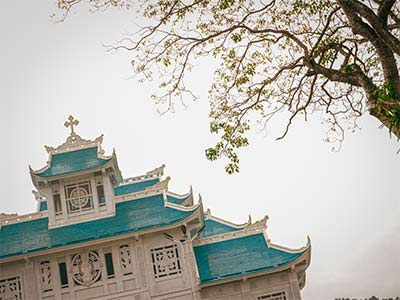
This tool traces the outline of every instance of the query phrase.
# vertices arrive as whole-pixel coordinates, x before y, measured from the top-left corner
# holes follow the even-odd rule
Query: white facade
[[[192,193],[180,196],[168,191],[168,180],[162,180],[163,166],[144,175],[125,180],[117,179],[120,174],[114,153],[103,165],[94,168],[42,178],[36,174],[51,168],[51,155],[89,148],[93,143],[99,146],[102,140],[90,141],[83,140],[72,131],[71,136],[78,136],[78,141],[65,147],[67,143],[55,149],[50,147],[50,161],[46,167],[38,171],[31,170],[33,181],[39,191],[35,195],[40,207],[43,201],[47,202],[48,209],[24,216],[0,215],[0,267],[0,300],[77,299],[130,299],[134,300],[163,299],[187,300],[192,299],[238,299],[301,300],[300,291],[305,285],[305,271],[310,262],[310,244],[300,250],[292,250],[271,244],[266,234],[266,218],[252,224],[251,220],[243,225],[236,225],[212,216],[208,211],[204,213],[201,201],[194,205]],[[294,258],[288,263],[245,273],[207,280],[203,272],[224,272],[224,263],[213,265],[211,261],[205,267],[203,257],[208,259],[208,255],[195,250],[208,245],[251,237],[263,234],[266,250]],[[95,220],[112,220],[126,204],[144,203],[152,197],[162,197],[165,209],[172,215],[184,213],[188,216],[175,222],[154,227],[131,228],[127,231],[102,236],[102,228],[97,227]],[[96,238],[73,243],[58,244],[44,249],[33,249],[33,245],[55,245],[53,238],[62,241],[63,237],[56,234],[58,229],[68,227],[70,234],[89,236],[96,230]],[[30,240],[29,232],[21,233],[19,228],[29,228],[29,223],[38,224],[42,221],[48,222],[47,234],[36,235],[50,240],[42,241]],[[151,180],[160,180],[154,185],[117,195],[115,187],[137,189]],[[137,212],[125,212],[127,224],[130,217],[138,219],[152,208],[148,206]],[[205,236],[203,227],[211,221],[219,231]],[[11,242],[13,230],[24,239]],[[158,216],[153,216],[154,224]],[[174,204],[170,197],[176,200]],[[143,222],[149,221],[143,217]],[[214,254],[209,254],[210,260]]]

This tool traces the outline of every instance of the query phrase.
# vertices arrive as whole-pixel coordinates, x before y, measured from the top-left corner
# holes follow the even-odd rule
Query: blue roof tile
[[[121,185],[114,188],[114,192],[115,196],[123,195],[126,194],[133,193],[145,190],[145,188],[152,186],[160,181],[158,180],[160,179],[150,179],[152,180],[143,181],[130,184]]]
[[[49,168],[40,173],[35,174],[40,177],[48,177],[66,174],[96,168],[101,166],[107,163],[111,158],[108,159],[98,158],[97,147],[92,147],[84,149],[68,152],[57,154],[53,154],[51,160],[51,164]]]
[[[48,229],[48,218],[44,218],[3,226],[0,231],[0,258],[4,258],[26,253],[35,252],[42,250],[47,249],[113,236],[164,226],[178,222],[190,216],[193,212],[187,212],[181,211],[164,206],[163,195],[156,195],[150,197],[116,204],[116,216],[52,229]]]
[[[169,195],[167,195],[167,198],[168,202],[174,203],[175,204],[179,204],[179,205],[183,203],[187,198],[188,197],[184,198],[180,198]]]
[[[256,235],[247,236],[219,242],[198,246],[194,248],[195,255],[200,276],[201,283],[206,283],[228,278],[265,271],[289,264],[301,256],[305,252],[297,253],[290,253],[273,248],[268,247],[263,234],[254,234]]]
[[[205,227],[203,232],[203,236],[206,237],[214,235],[221,234],[234,231],[240,230],[240,229],[226,225],[211,219],[206,219],[205,222]]]

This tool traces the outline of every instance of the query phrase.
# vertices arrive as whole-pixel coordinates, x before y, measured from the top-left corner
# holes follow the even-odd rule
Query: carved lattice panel
[[[132,274],[133,265],[132,260],[132,254],[129,245],[123,245],[121,246],[120,247],[120,254],[121,270],[123,275],[127,275]]]
[[[67,205],[68,213],[75,213],[87,210],[93,209],[93,203],[91,187],[89,181],[85,181],[77,183],[65,185],[65,189],[66,201]]]
[[[40,274],[42,290],[46,292],[52,290],[52,276],[50,262],[48,261],[44,261],[40,263]]]
[[[159,278],[176,275],[181,273],[181,265],[177,245],[172,245],[164,247],[152,249],[151,251],[153,267],[154,275],[156,279]]]
[[[0,300],[21,300],[23,299],[22,294],[22,290],[21,281],[19,276],[15,276],[17,277],[13,277],[0,280]]]

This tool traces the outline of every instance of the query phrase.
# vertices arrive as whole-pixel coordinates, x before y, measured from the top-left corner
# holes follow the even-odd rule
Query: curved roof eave
[[[287,269],[290,269],[296,266],[297,264],[305,259],[306,264],[302,264],[300,271],[305,271],[310,264],[311,258],[311,240],[309,236],[307,236],[307,244],[299,249],[292,249],[274,244],[271,243],[266,234],[264,229],[262,235],[266,247],[290,254],[296,255],[297,254],[301,254],[292,260],[287,262],[283,265],[281,265],[267,269],[267,267],[245,271],[244,273],[240,272],[229,274],[220,275],[220,276],[200,281],[202,287],[210,286],[227,282],[236,281],[245,278],[255,277],[280,272]],[[228,240],[223,239],[214,241],[207,244],[217,244],[226,241],[240,239],[246,237],[259,235],[260,233],[255,228],[243,236],[238,236],[236,237],[229,234],[225,236],[228,237]],[[204,246],[203,244],[198,246]],[[197,255],[196,258],[197,261]]]
[[[50,162],[44,167],[38,170],[33,170],[29,165],[29,171],[31,176],[34,183],[40,179],[45,179],[43,180],[51,179],[53,180],[65,177],[74,173],[89,172],[109,166],[113,164],[117,172],[120,172],[118,166],[115,153],[109,156],[104,156],[97,152],[97,159],[103,160],[99,164],[92,167],[84,168],[77,170],[73,170],[56,174],[45,175],[45,176],[41,175],[52,167]],[[74,151],[79,151],[78,149]],[[88,149],[90,148],[85,148]]]
[[[263,271],[246,274],[242,274],[235,276],[213,280],[208,282],[200,282],[200,286],[204,288],[205,287],[213,286],[235,281],[267,275],[280,272],[285,270],[290,269],[297,264],[305,259],[307,260],[307,264],[304,270],[307,269],[310,264],[311,252],[311,245],[305,249],[303,254],[291,262],[286,265],[270,269],[270,270]]]

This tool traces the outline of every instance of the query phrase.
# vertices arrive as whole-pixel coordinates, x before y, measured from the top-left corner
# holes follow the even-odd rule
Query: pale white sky
[[[64,24],[53,24],[48,16],[55,11],[54,1],[0,1],[0,99],[2,140],[0,154],[2,159],[0,212],[28,213],[36,209],[27,165],[37,169],[45,165],[47,157],[43,144],[56,146],[64,141],[69,131],[62,125],[70,113],[81,121],[76,131],[84,138],[93,138],[104,132],[104,145],[108,154],[116,147],[120,167],[125,177],[138,175],[165,163],[167,174],[173,178],[169,189],[184,194],[192,183],[195,192],[202,194],[205,207],[209,207],[215,215],[239,223],[245,222],[249,213],[257,220],[267,213],[270,217],[268,232],[272,242],[295,248],[305,245],[307,233],[312,239],[312,261],[307,273],[307,282],[302,294],[305,300],[333,299],[337,297],[353,297],[364,298],[369,296],[390,297],[400,296],[400,236],[398,180],[400,156],[396,154],[400,144],[393,139],[389,139],[386,131],[378,129],[378,123],[368,116],[361,120],[362,130],[354,134],[348,133],[340,153],[331,152],[331,145],[322,142],[324,135],[318,119],[305,123],[301,121],[295,122],[290,133],[285,140],[275,143],[273,135],[253,134],[252,145],[241,154],[241,174],[228,176],[223,170],[224,162],[211,163],[205,159],[204,150],[214,142],[216,138],[209,134],[207,91],[213,75],[209,62],[205,61],[191,75],[192,88],[201,97],[197,102],[189,102],[186,110],[178,106],[176,113],[160,117],[148,96],[158,88],[154,83],[140,84],[134,79],[128,79],[131,75],[129,53],[107,54],[101,44],[114,41],[133,29],[137,20],[134,14],[114,10],[89,16],[84,10],[74,13]]]

